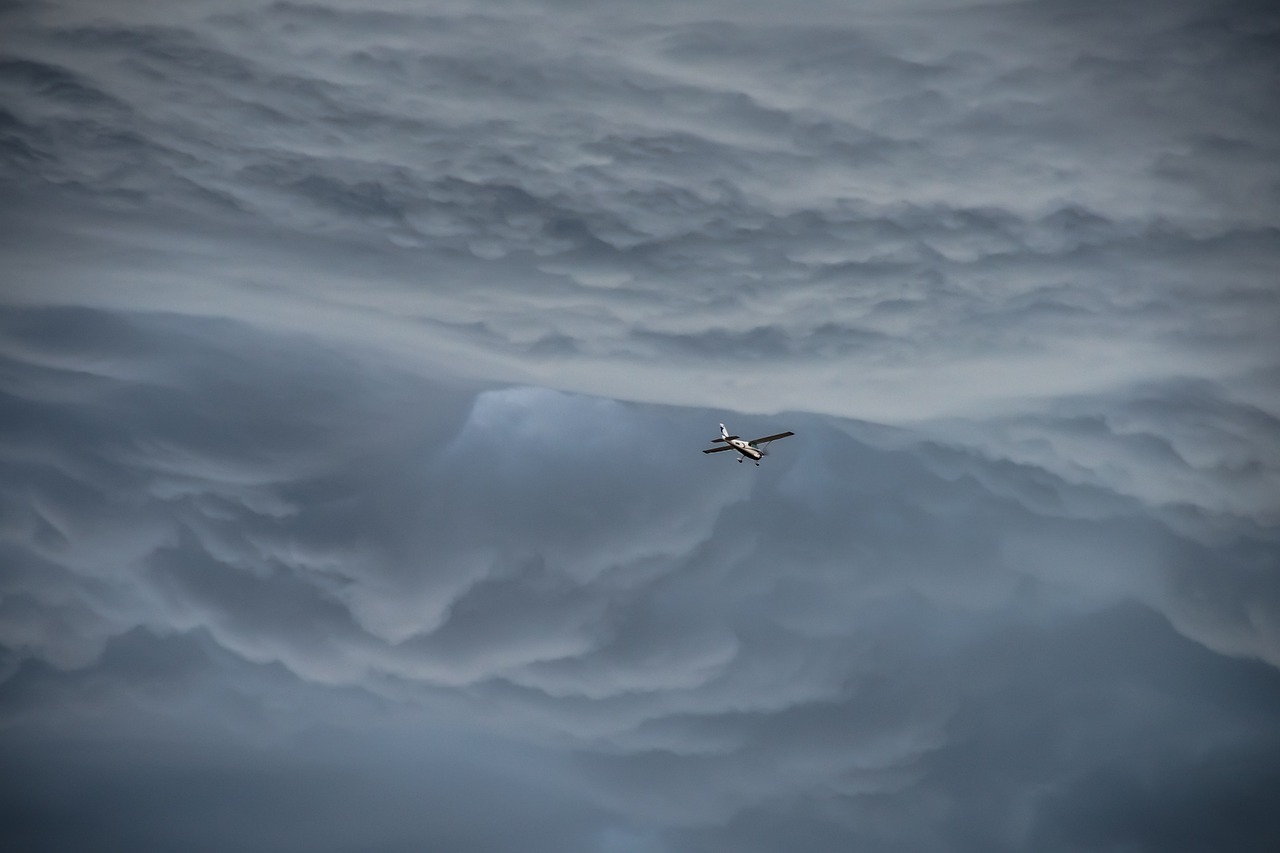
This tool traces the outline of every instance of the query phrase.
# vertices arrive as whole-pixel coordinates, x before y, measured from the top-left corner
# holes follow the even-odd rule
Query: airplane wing
[[[727,445],[719,447],[704,450],[703,453],[713,453],[726,451],[735,449],[733,447]]]
[[[795,435],[794,432],[788,431],[752,440],[749,442],[752,446]]]

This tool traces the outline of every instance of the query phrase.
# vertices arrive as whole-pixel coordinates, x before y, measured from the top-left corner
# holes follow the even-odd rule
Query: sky
[[[0,785],[0,844],[29,851],[513,851],[536,853],[1271,851],[1280,835],[1280,19],[1273,3],[1227,0],[652,2],[410,0],[8,0],[0,3]],[[758,467],[701,453],[724,422],[744,437],[794,430]]]

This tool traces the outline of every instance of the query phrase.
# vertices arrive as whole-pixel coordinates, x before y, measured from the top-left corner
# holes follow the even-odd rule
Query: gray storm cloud
[[[1280,651],[1280,405],[1275,394],[1280,127],[1270,113],[1280,21],[1265,3],[1217,3],[609,4],[329,3],[8,4],[0,63],[0,755],[17,772],[0,787],[0,836],[31,849],[125,849],[934,850],[1265,850],[1274,836]],[[759,469],[697,453],[722,419],[744,435],[796,430]]]
[[[116,238],[133,245],[156,207],[176,207],[237,229],[236,250],[260,234],[337,239],[368,248],[383,287],[359,288],[359,262],[280,281],[273,256],[212,273],[219,279],[366,310],[370,337],[408,312],[442,325],[459,353],[489,352],[485,378],[546,383],[608,396],[767,411],[798,409],[888,421],[1026,407],[1067,395],[1121,392],[1136,382],[1190,378],[1214,382],[1257,405],[1256,377],[1276,356],[1260,351],[1277,308],[1264,270],[1274,259],[1275,187],[1232,175],[1277,153],[1276,128],[1255,111],[1275,70],[1248,6],[1230,7],[1222,19],[1247,31],[1233,42],[1198,5],[1141,8],[1152,17],[1112,27],[1038,3],[990,13],[944,11],[945,35],[928,18],[880,13],[855,26],[744,19],[665,27],[632,14],[569,25],[551,9],[508,15],[363,11],[279,3],[190,20],[192,10],[133,26],[67,11],[28,27],[40,57],[10,60],[12,157],[43,185],[92,186],[143,213]],[[191,307],[210,272],[193,281],[118,288],[95,298]],[[754,369],[727,390],[718,374],[740,360]]]

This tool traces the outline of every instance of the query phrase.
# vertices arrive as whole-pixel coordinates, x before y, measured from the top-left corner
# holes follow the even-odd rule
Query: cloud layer
[[[1268,109],[1280,22],[1265,4],[827,4],[783,10],[764,5],[327,3],[10,4],[0,65],[0,252],[0,756],[16,769],[0,794],[5,837],[33,849],[144,848],[562,850],[1265,850],[1274,836],[1280,651],[1280,355],[1276,343],[1280,128]],[[760,469],[697,453],[720,419],[745,436],[795,429]]]

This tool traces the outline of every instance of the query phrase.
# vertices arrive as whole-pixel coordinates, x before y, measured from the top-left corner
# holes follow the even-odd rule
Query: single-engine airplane
[[[729,434],[725,425],[720,423],[721,437],[714,439],[712,443],[723,443],[723,446],[707,449],[702,451],[707,454],[734,450],[741,454],[737,460],[740,464],[744,458],[750,458],[758,466],[762,457],[767,454],[766,446],[771,442],[794,435],[793,431],[789,431],[751,440],[743,440],[738,436]]]

